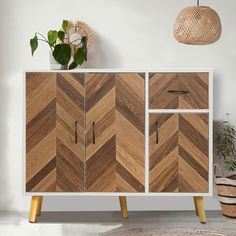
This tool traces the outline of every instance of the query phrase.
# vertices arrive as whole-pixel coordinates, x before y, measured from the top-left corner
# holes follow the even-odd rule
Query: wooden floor
[[[119,212],[43,212],[41,216],[38,218],[38,222],[33,224],[28,222],[28,213],[10,213],[0,212],[0,236],[59,236],[91,236],[98,235],[104,232],[114,231],[123,231],[127,229],[144,228],[152,229],[155,228],[172,227],[209,229],[220,230],[230,235],[236,235],[236,220],[227,219],[221,216],[221,212],[213,211],[207,212],[207,224],[204,225],[200,224],[195,212],[174,212],[130,212],[127,220],[122,219]]]

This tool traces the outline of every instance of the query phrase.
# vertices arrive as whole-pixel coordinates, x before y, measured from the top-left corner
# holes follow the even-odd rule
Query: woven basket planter
[[[181,11],[177,17],[174,28],[174,36],[176,40],[182,43],[187,44],[200,45],[204,45],[211,44],[215,42],[220,38],[222,29],[220,19],[216,11],[209,7],[203,6],[194,6],[185,8]]]
[[[229,177],[225,177],[222,172],[218,165],[215,165],[214,170],[215,178],[215,182],[217,187],[217,191],[222,210],[223,215],[227,217],[234,218],[236,218],[236,175],[231,176]],[[216,169],[218,169],[220,174],[220,176],[216,176]]]

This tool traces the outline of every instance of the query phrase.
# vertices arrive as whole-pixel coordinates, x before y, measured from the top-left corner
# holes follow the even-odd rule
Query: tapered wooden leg
[[[120,196],[119,199],[120,204],[121,212],[123,218],[128,218],[127,204],[126,197],[124,196]]]
[[[40,201],[42,200],[42,197],[38,196],[32,196],[31,203],[30,211],[29,216],[29,222],[34,223],[36,219],[37,214],[39,210]]]
[[[200,222],[204,224],[205,222],[206,224],[206,216],[205,212],[204,201],[203,197],[197,196],[198,197],[194,197],[194,201],[196,205],[196,210],[200,220]]]
[[[196,197],[192,198],[194,199],[194,203],[196,215],[198,216],[199,214],[198,213],[197,204]]]
[[[37,211],[36,216],[40,216],[41,215],[41,211],[42,207],[43,197],[41,197],[43,196],[39,197],[39,201]]]

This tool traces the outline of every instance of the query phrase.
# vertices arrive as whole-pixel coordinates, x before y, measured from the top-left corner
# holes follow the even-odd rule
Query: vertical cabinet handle
[[[96,126],[95,128],[95,122],[93,122],[93,144],[95,144],[96,139],[95,130]]]
[[[157,120],[155,124],[156,128],[156,144],[158,144],[158,140],[159,142],[158,137],[158,123]]]
[[[75,121],[75,133],[74,131],[75,135],[75,142],[77,145],[78,139],[78,134],[77,130],[78,126],[78,121]]]

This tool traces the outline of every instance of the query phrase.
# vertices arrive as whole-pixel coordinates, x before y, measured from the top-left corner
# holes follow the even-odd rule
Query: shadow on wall
[[[222,171],[225,175],[225,176],[229,176],[235,174],[236,174],[236,171],[232,172],[230,172],[225,169],[225,165],[223,160],[218,158],[216,146],[215,141],[214,143],[213,148],[213,156],[214,162],[212,163],[217,163],[221,167]],[[223,126],[222,122],[223,120],[222,121],[216,120],[218,121],[214,121],[213,125],[213,129],[214,133],[213,140],[214,141],[216,137],[215,133],[217,130],[221,130]],[[218,171],[217,174],[219,174]]]
[[[84,63],[81,67],[82,68],[104,68],[104,64],[106,68],[119,68],[123,65],[122,64],[120,60],[121,57],[116,49],[116,47],[109,41],[100,35],[99,36],[96,32],[92,32],[94,33],[94,41],[92,45],[90,50],[88,52],[88,61]]]
[[[214,115],[222,113],[222,116],[225,114],[223,113],[228,111],[221,111],[223,110],[218,111],[218,108],[223,106],[221,105],[222,101],[222,95],[223,97],[222,90],[222,78],[223,76],[216,70],[214,70],[213,73],[213,114],[214,112],[213,117],[214,120]],[[216,127],[217,129],[217,122],[214,127],[214,131]]]
[[[217,151],[215,142],[216,134],[215,136],[216,131],[220,129],[222,126],[222,124],[220,120],[214,120],[213,125],[213,163],[217,163],[218,164],[222,167],[224,167],[223,163],[222,162],[218,157],[217,155]]]
[[[81,212],[63,211],[64,212],[59,211],[57,212],[43,212],[39,218],[38,217],[38,222],[41,223],[92,223],[101,223],[109,225],[110,224],[115,224],[119,225],[120,224],[122,219],[121,214],[120,212],[105,211],[101,212],[94,211],[84,212],[86,211]]]
[[[5,206],[9,206],[10,204],[9,194],[8,187],[8,176],[7,169],[8,171],[7,164],[8,150],[7,150],[9,139],[8,124],[9,126],[8,122],[9,114],[8,116],[9,109],[10,93],[7,84],[7,80],[4,80],[5,76],[3,76],[3,73],[0,73],[0,107],[1,111],[0,120],[0,169],[0,187],[1,185],[0,192],[0,209],[5,209]]]

